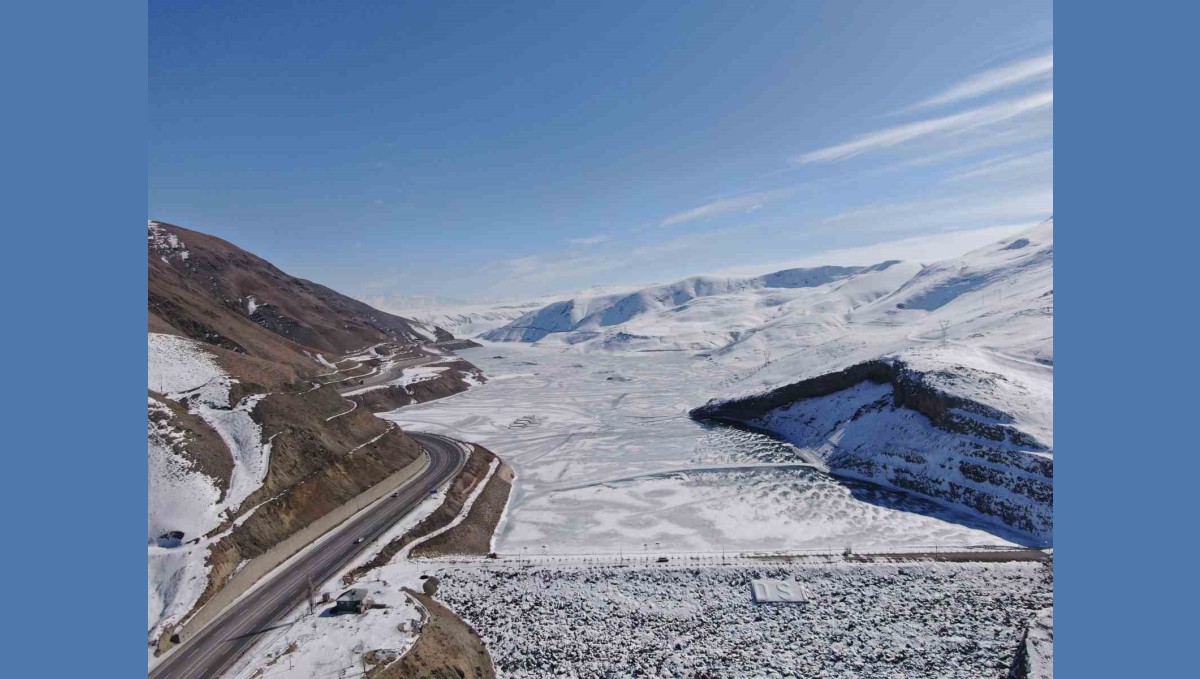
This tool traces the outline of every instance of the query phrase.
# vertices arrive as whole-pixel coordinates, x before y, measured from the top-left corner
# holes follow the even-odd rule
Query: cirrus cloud
[[[1029,96],[1006,100],[950,115],[899,125],[858,136],[846,142],[802,154],[791,160],[796,164],[839,161],[870,152],[897,146],[921,138],[959,133],[1004,122],[1023,114],[1053,106],[1053,90],[1047,90]]]
[[[1050,78],[1053,73],[1053,53],[1049,52],[1039,56],[1002,66],[979,73],[960,82],[936,95],[923,100],[907,108],[903,112],[908,112],[961,102],[1007,88],[1043,80]]]
[[[726,214],[752,211],[760,208],[769,203],[789,197],[793,191],[785,190],[764,191],[741,194],[712,201],[691,209],[674,214],[661,221],[660,226],[665,227],[706,219]]]

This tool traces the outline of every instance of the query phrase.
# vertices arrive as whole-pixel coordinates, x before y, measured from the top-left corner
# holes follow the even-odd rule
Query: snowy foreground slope
[[[727,371],[728,376],[708,387],[709,402],[695,411],[695,416],[744,422],[780,435],[809,455],[823,461],[833,472],[947,502],[988,519],[996,519],[1042,543],[1052,542],[1053,410],[1053,221],[1049,220],[1033,229],[954,259],[929,265],[889,262],[870,267],[823,267],[742,279],[701,277],[625,294],[580,298],[551,304],[485,336],[491,339],[563,347],[570,352],[688,350]]]
[[[573,569],[546,568],[430,569],[441,581],[439,595],[483,635],[501,677],[523,678],[544,677],[1003,677],[1029,653],[1022,648],[1024,631],[1052,601],[1052,573],[1049,565],[1030,563],[976,563],[874,564],[830,562],[825,564],[697,567],[607,566]],[[750,583],[755,578],[793,579],[805,588],[809,601],[797,604],[763,605],[752,602]],[[1048,644],[1039,644],[1030,665],[1040,669],[1050,660]]]

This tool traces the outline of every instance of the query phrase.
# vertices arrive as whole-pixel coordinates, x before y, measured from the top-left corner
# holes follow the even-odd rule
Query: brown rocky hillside
[[[230,378],[228,404],[201,403],[199,394],[168,393],[151,379],[148,411],[151,460],[171,478],[202,474],[222,499],[230,486],[236,449],[212,427],[225,413],[243,409],[261,430],[261,440],[238,440],[241,449],[264,449],[269,441],[265,478],[238,506],[229,506],[205,535],[186,534],[183,541],[203,545],[208,580],[198,601],[182,599],[193,614],[228,584],[237,567],[259,556],[420,458],[420,446],[400,429],[372,415],[361,399],[356,404],[338,393],[372,375],[385,384],[404,367],[393,362],[421,357],[456,367],[410,392],[400,389],[381,410],[462,391],[469,386],[462,375],[482,376],[478,369],[448,352],[460,344],[445,330],[380,311],[323,286],[288,275],[270,263],[219,238],[161,222],[150,222],[148,233],[148,332],[188,338]],[[151,622],[151,637],[168,638],[190,614]]]
[[[150,331],[179,334],[223,347],[268,358],[302,361],[304,349],[340,354],[381,342],[418,343],[453,340],[453,336],[444,330],[387,313],[318,284],[286,274],[272,264],[220,238],[162,222],[150,222],[148,252],[149,288],[148,310]]]

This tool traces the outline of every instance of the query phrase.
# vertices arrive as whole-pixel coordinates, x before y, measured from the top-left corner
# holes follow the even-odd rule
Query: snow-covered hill
[[[484,335],[486,339],[497,341],[551,341],[591,348],[646,350],[689,350],[722,349],[735,345],[755,333],[804,317],[802,324],[822,326],[841,323],[840,318],[860,306],[889,293],[918,272],[921,265],[891,261],[867,267],[825,267],[786,270],[756,277],[695,276],[673,283],[622,293],[568,299],[548,305]]]
[[[1004,523],[1048,543],[1053,534],[1053,222],[1049,220],[1031,230],[959,257],[926,267],[888,293],[842,317],[842,324],[813,334],[784,336],[768,331],[760,332],[752,366],[721,385],[721,393],[696,413],[700,416],[736,419],[774,432],[823,459],[835,472],[948,501]],[[748,358],[744,350],[737,356],[714,358],[732,361]]]
[[[540,307],[541,303],[529,303],[512,305],[458,305],[420,309],[405,309],[396,311],[417,321],[444,329],[459,337],[469,338],[477,336],[510,323],[529,312],[533,308]]]
[[[996,406],[1020,411],[1042,440],[1052,441],[1049,411],[1053,365],[1053,220],[1048,220],[1034,228],[953,259],[918,268],[916,273],[887,292],[817,331],[787,332],[783,323],[765,329],[724,357],[732,364],[753,366],[728,385],[728,396],[751,394],[888,355],[903,358],[916,369],[934,371],[943,365],[964,366],[983,373],[997,372],[1024,382],[1047,399],[1030,409],[1027,399],[1000,399]],[[968,397],[994,401],[984,381],[962,379],[957,387]]]
[[[487,340],[562,344],[575,350],[686,350],[706,352],[738,373],[725,384],[731,394],[750,393],[897,352],[977,355],[981,360],[1043,372],[1053,366],[1053,220],[1049,220],[1025,232],[959,257],[929,265],[892,261],[864,267],[827,267],[788,270],[751,278],[700,276],[622,293],[575,297],[546,305],[482,335]]]

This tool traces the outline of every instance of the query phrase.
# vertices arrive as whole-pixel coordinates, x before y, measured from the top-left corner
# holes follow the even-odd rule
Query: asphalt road
[[[150,679],[197,679],[218,677],[258,640],[259,635],[269,630],[290,611],[304,602],[309,578],[318,587],[335,575],[398,521],[418,506],[431,490],[449,479],[465,459],[464,453],[453,440],[435,435],[405,432],[421,445],[430,456],[431,462],[422,473],[399,488],[397,497],[389,497],[348,520],[321,544],[272,576],[215,619],[192,638],[186,639],[149,673]],[[359,537],[365,538],[361,544],[354,544]]]
[[[366,387],[383,385],[397,377],[403,369],[438,361],[446,361],[448,357],[423,355],[406,358],[393,358],[393,363],[388,369],[364,378],[352,378],[341,382],[337,388],[338,393],[340,394]]]

